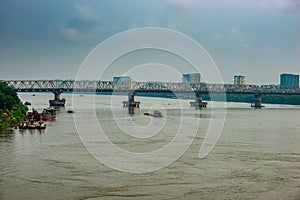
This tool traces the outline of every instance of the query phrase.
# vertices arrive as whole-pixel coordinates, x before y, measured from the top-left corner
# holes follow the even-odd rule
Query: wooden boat
[[[19,129],[26,129],[27,127],[27,122],[26,121],[22,121],[19,126]]]
[[[27,126],[28,129],[36,129],[36,125],[32,122],[30,122]]]
[[[39,121],[37,125],[36,126],[37,129],[45,129],[46,128],[46,124],[42,121]]]

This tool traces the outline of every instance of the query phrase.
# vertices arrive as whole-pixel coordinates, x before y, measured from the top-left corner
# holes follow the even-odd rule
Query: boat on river
[[[149,113],[149,112],[144,113],[144,115],[154,117],[158,117],[156,118],[161,117],[163,117],[162,112],[158,111],[154,111],[153,113]]]
[[[21,123],[20,121],[19,129],[27,129],[28,122],[24,121],[22,121]]]
[[[27,101],[23,104],[27,106],[31,106],[31,103]]]
[[[64,107],[65,105],[66,100],[63,98],[64,99],[59,99],[49,100],[50,107],[51,106],[57,106],[60,107],[58,106]]]
[[[33,111],[28,111],[26,114],[27,121],[28,120],[39,120],[40,119],[40,115],[37,110],[33,109],[31,110]]]
[[[46,125],[43,121],[39,121],[36,126],[37,129],[46,129]]]
[[[40,119],[44,121],[52,119],[56,117],[56,114],[55,109],[44,109],[42,113],[40,115]]]
[[[56,117],[56,113],[55,109],[51,108],[46,108],[48,109],[44,109],[42,113],[37,112],[37,110],[33,109],[32,111],[28,111],[26,115],[26,118],[29,120],[40,121],[40,120],[44,121],[52,119]]]
[[[36,129],[36,124],[35,126],[34,120],[30,120],[28,123],[27,128],[30,129]]]

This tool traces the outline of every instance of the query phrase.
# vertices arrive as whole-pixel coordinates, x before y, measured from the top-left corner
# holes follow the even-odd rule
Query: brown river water
[[[199,127],[191,145],[176,161],[167,166],[157,170],[145,173],[131,173],[114,169],[101,163],[92,155],[88,151],[82,143],[76,129],[74,121],[74,115],[66,112],[72,108],[72,94],[62,94],[67,100],[67,106],[58,110],[56,119],[47,123],[47,129],[42,131],[34,130],[16,130],[0,135],[0,199],[6,200],[29,199],[35,200],[60,199],[154,199],[300,199],[300,106],[268,105],[263,109],[259,110],[251,109],[249,104],[239,103],[227,103],[225,123],[220,138],[211,152],[203,159],[199,159],[199,150],[210,122],[211,108],[200,110],[190,109],[188,100],[180,100],[184,106],[179,110],[177,100],[156,98],[136,97],[141,103],[141,108],[136,110],[133,116],[128,114],[126,108],[122,108],[121,101],[126,100],[125,96],[116,97],[117,106],[110,107],[112,97],[97,95],[95,108],[97,117],[102,124],[102,128],[116,145],[128,151],[145,152],[154,150],[162,147],[172,139],[180,117],[200,121]],[[129,136],[120,136],[122,131],[116,124],[112,109],[118,113],[118,123],[130,125],[129,121],[133,120],[138,126],[147,126],[150,122],[154,131],[156,126],[165,126],[162,130],[156,129],[166,134],[153,136],[151,140],[147,139],[132,140]],[[30,101],[33,107],[40,111],[48,105],[48,100],[53,98],[53,94],[37,93],[35,97],[30,93],[19,93],[21,101]],[[144,116],[142,112],[146,112],[150,109],[160,108],[166,116],[160,119]],[[81,110],[75,110],[76,113],[88,113],[85,105],[89,103],[86,99],[88,95],[80,96],[75,94],[76,98],[80,98],[82,105]],[[134,134],[135,129],[129,127],[129,133]]]

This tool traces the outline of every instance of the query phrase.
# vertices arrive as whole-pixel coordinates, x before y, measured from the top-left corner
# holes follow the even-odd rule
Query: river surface
[[[114,169],[103,164],[90,154],[82,143],[76,129],[73,114],[67,113],[72,107],[72,94],[65,94],[61,96],[67,99],[66,107],[58,110],[56,119],[47,123],[47,129],[42,131],[34,130],[19,131],[15,130],[0,135],[0,199],[7,200],[30,199],[34,200],[63,199],[174,199],[300,199],[300,106],[268,105],[263,109],[259,110],[251,109],[248,104],[240,103],[227,103],[226,120],[222,133],[216,145],[207,157],[199,159],[199,150],[209,125],[211,113],[210,102],[207,109],[197,110],[190,108],[188,100],[180,100],[182,107],[178,108],[178,99],[168,99],[136,97],[141,103],[141,108],[135,110],[135,115],[129,115],[126,108],[122,108],[121,101],[126,100],[126,96],[119,96],[112,102],[110,96],[96,96],[96,103],[95,108],[98,121],[101,121],[103,129],[118,146],[128,151],[145,152],[152,151],[163,146],[170,141],[179,122],[180,117],[200,121],[200,125],[191,145],[179,159],[164,168],[146,173],[130,173]],[[158,134],[148,139],[143,139],[144,135],[136,141],[131,138],[143,133],[137,133],[134,128],[127,130],[126,136],[118,136],[122,131],[116,124],[120,124],[127,128],[133,120],[139,127],[146,127],[151,123],[150,130],[156,130],[155,125],[164,127],[156,131],[165,133],[165,135]],[[18,93],[22,101],[30,101],[33,107],[40,111],[48,106],[48,100],[53,98],[53,94],[37,93],[35,97],[30,93]],[[87,114],[88,94],[81,95],[75,94],[76,98],[82,103],[81,109],[74,111],[78,113]],[[142,114],[155,109],[162,110],[165,117],[159,119],[147,117]],[[118,119],[116,123],[114,113],[118,113]],[[117,106],[110,107],[111,102]]]

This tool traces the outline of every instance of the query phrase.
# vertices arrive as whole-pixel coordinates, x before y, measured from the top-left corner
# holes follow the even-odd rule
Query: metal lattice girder
[[[97,84],[97,89],[114,89],[114,86],[112,81],[99,81]]]
[[[128,90],[140,90],[153,92],[154,91],[165,91],[169,90],[172,91],[189,92],[194,91],[206,93],[218,93],[222,92],[231,93],[255,93],[259,92],[265,94],[293,94],[300,95],[300,88],[280,88],[280,86],[272,85],[264,85],[260,86],[256,85],[242,85],[242,86],[230,84],[213,84],[199,83],[195,84],[183,83],[155,82],[134,82],[130,83],[126,82],[115,83],[111,81],[85,80],[63,80],[57,79],[55,80],[12,80],[0,81],[5,82],[11,87],[18,91],[66,91],[79,90],[83,91],[100,90],[111,90],[115,89],[127,91]]]

